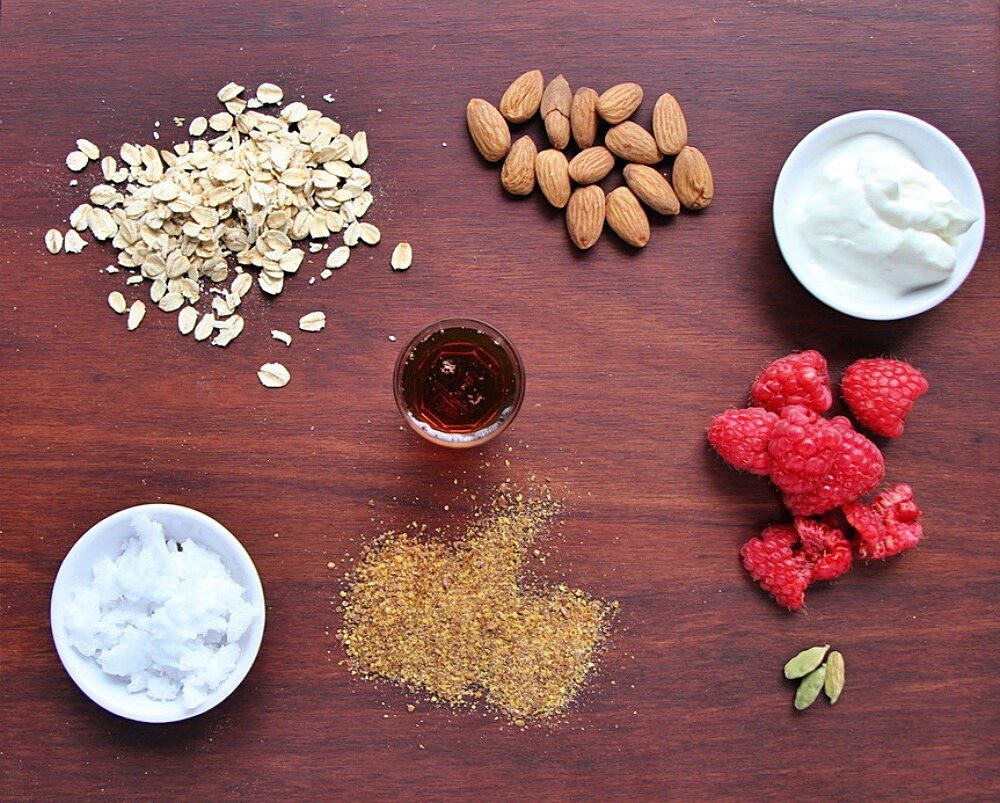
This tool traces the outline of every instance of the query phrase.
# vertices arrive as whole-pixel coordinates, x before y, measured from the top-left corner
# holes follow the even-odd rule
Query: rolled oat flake
[[[279,388],[287,385],[290,380],[290,374],[286,367],[280,363],[273,362],[262,365],[257,374],[260,381],[265,387],[274,388]]]

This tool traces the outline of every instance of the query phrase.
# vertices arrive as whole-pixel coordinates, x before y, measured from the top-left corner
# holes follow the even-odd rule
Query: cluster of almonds
[[[342,232],[344,245],[332,250],[320,275],[324,279],[347,262],[352,248],[361,242],[374,246],[381,240],[379,228],[361,220],[373,203],[370,174],[361,167],[369,157],[365,131],[347,136],[336,121],[298,101],[287,104],[274,116],[256,110],[282,102],[284,92],[272,83],[261,84],[251,98],[243,99],[244,87],[230,82],[216,95],[226,111],[191,120],[188,131],[193,138],[214,131],[212,139],[180,142],[169,149],[123,143],[117,158],[105,155],[90,140],[80,139],[65,164],[76,173],[98,160],[104,181],[90,189],[89,200],[72,211],[67,234],[52,228],[44,237],[49,253],[80,253],[87,243],[79,233],[88,231],[99,241],[110,241],[118,251],[117,264],[105,269],[112,274],[122,268],[136,272],[125,281],[128,286],[150,281],[150,300],[164,312],[178,311],[179,331],[224,346],[241,334],[245,320],[236,312],[255,280],[263,292],[274,296],[283,290],[285,277],[298,271],[306,252],[293,244],[308,239],[310,253],[323,250],[326,238]],[[139,298],[129,305],[120,291],[110,293],[108,303],[116,313],[128,313],[128,330],[139,327],[147,307]],[[196,309],[207,280],[217,284],[229,281],[231,258],[236,259],[229,288],[212,287],[211,309],[200,316]],[[413,257],[408,244],[401,243],[392,254],[393,269],[406,271]]]
[[[641,204],[662,215],[678,215],[681,206],[694,210],[706,208],[714,196],[713,178],[704,155],[696,148],[687,145],[687,124],[679,103],[667,92],[657,99],[652,116],[652,133],[629,119],[643,102],[643,88],[637,83],[620,83],[599,95],[593,88],[581,87],[574,94],[561,74],[545,85],[541,71],[535,70],[521,74],[505,91],[497,108],[483,98],[470,99],[466,114],[469,131],[480,154],[491,163],[504,159],[500,182],[510,194],[528,196],[537,184],[548,201],[556,208],[565,208],[569,237],[579,249],[588,249],[599,240],[605,221],[627,244],[643,248],[650,238],[649,220]],[[539,151],[529,135],[512,142],[509,124],[525,123],[539,112],[552,148]],[[628,164],[622,170],[626,185],[606,193],[597,185],[615,168],[616,156]],[[674,156],[672,183],[651,166],[660,163],[665,156]],[[572,137],[580,151],[570,160],[563,153]],[[601,119],[610,126],[604,134],[603,145],[597,144]]]

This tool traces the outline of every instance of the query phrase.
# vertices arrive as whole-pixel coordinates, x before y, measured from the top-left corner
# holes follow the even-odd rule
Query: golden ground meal
[[[450,543],[411,532],[388,532],[370,547],[348,579],[343,603],[344,625],[338,636],[346,649],[350,671],[369,677],[376,676],[429,693],[434,699],[453,704],[483,702],[516,718],[546,718],[565,710],[590,673],[616,603],[608,603],[563,585],[530,587],[524,583],[524,561],[527,549],[556,512],[551,501],[529,501],[499,496],[490,513],[471,525],[461,539]]]

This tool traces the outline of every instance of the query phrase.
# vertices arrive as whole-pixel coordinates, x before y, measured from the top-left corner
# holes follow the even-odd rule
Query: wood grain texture
[[[998,8],[995,2],[694,2],[298,2],[8,2],[0,15],[0,402],[1,774],[4,799],[220,799],[853,799],[974,800],[1000,796],[996,679],[1000,564],[996,521],[998,236],[991,224],[978,266],[956,296],[932,312],[897,323],[861,323],[827,309],[800,288],[780,259],[769,222],[772,187],[786,153],[814,126],[849,109],[891,108],[917,115],[951,135],[976,167],[991,217],[998,208]],[[252,300],[248,331],[225,352],[181,340],[170,317],[155,312],[131,335],[103,301],[123,280],[99,273],[111,251],[93,244],[80,257],[48,256],[41,237],[80,201],[62,161],[78,135],[107,148],[126,140],[146,142],[159,119],[165,145],[183,134],[170,120],[213,110],[214,92],[228,81],[281,83],[288,97],[334,95],[332,110],[350,130],[368,130],[383,245],[357,254],[329,282],[305,283],[321,266],[313,255],[278,300]],[[521,732],[481,715],[404,707],[411,697],[348,678],[334,639],[337,584],[326,563],[357,551],[361,536],[412,520],[457,524],[466,506],[453,481],[475,490],[535,473],[553,475],[568,497],[565,522],[547,571],[622,602],[622,614],[602,671],[565,726]],[[895,353],[923,368],[932,383],[899,440],[886,445],[889,480],[911,482],[925,511],[927,542],[911,554],[810,591],[808,614],[785,614],[745,579],[737,546],[783,511],[765,484],[729,471],[705,449],[703,430],[713,412],[742,401],[753,373],[773,357],[808,346],[824,351],[837,374],[856,357]],[[49,638],[48,603],[53,576],[70,545],[93,523],[126,505],[163,500],[197,507],[235,531],[258,563],[268,602],[268,629],[254,671],[225,705],[176,726],[144,726],[111,717],[84,698],[61,668]],[[511,78],[532,67],[599,89],[633,79],[647,90],[638,119],[647,124],[655,97],[670,90],[684,106],[692,140],[711,160],[718,193],[709,211],[654,224],[650,246],[636,254],[607,235],[585,256],[569,246],[561,217],[537,194],[519,201],[502,194],[497,170],[477,157],[463,127],[468,97],[498,98]],[[436,318],[480,315],[506,332],[522,351],[529,378],[524,411],[497,447],[462,455],[436,450],[400,427],[389,384],[398,342]],[[780,665],[800,648],[828,639],[846,656],[849,682],[840,703],[795,715]],[[288,351],[267,336],[316,308],[331,320],[323,335],[299,337]],[[259,387],[254,370],[277,357],[292,370],[293,382],[280,392]],[[392,244],[405,238],[414,244],[414,268],[403,276],[387,268]]]

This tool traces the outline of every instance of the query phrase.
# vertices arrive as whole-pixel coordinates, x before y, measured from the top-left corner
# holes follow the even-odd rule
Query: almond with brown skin
[[[618,124],[628,119],[640,107],[643,97],[643,89],[639,84],[630,82],[615,85],[600,95],[596,107],[599,114],[603,119],[612,124]]]
[[[584,149],[593,146],[596,140],[599,120],[596,107],[598,98],[596,91],[589,87],[581,87],[574,95],[572,100],[570,117],[571,129],[573,138],[579,148]]]
[[[476,148],[486,161],[495,162],[505,157],[510,149],[511,137],[507,122],[496,108],[486,100],[475,98],[469,101],[467,108],[467,125]]]
[[[680,106],[674,97],[670,93],[665,93],[658,98],[654,107],[652,119],[652,129],[657,146],[662,153],[672,155],[679,153],[687,143],[688,132],[685,118]]]
[[[568,169],[570,178],[577,183],[583,185],[597,183],[607,176],[614,166],[615,160],[614,155],[603,146],[595,146],[580,151],[569,163]]]
[[[541,71],[533,70],[524,73],[512,82],[501,98],[499,105],[499,112],[511,123],[522,123],[527,121],[538,111],[543,92],[544,82]]]
[[[565,78],[560,74],[547,85],[544,91],[540,105],[540,111],[545,127],[547,135],[553,147],[562,150],[568,145],[570,137],[570,115],[572,103],[572,93],[569,85]]]
[[[672,171],[673,186],[679,200],[686,208],[694,210],[703,209],[711,203],[714,193],[714,182],[706,159],[698,149],[691,146],[685,146],[676,157]]]
[[[512,195],[523,196],[531,194],[535,186],[535,161],[538,150],[529,136],[523,136],[514,143],[505,161],[501,173],[501,183],[505,190]]]
[[[540,113],[544,119],[552,110],[559,110],[564,116],[568,117],[571,109],[572,95],[568,81],[560,74],[548,83],[544,90],[540,105]]]
[[[595,184],[575,189],[569,200],[566,215],[567,230],[571,240],[581,250],[589,249],[596,243],[602,232],[605,220],[605,196],[603,190]]]
[[[608,224],[620,238],[630,245],[640,248],[645,246],[649,242],[650,232],[649,221],[638,200],[631,190],[626,187],[619,187],[608,194],[606,201],[606,216]]]
[[[624,169],[623,173],[626,183],[636,197],[647,206],[662,215],[670,216],[679,214],[680,208],[680,203],[673,189],[665,177],[652,167],[638,164],[629,164]]]
[[[655,164],[662,160],[662,156],[652,135],[636,123],[627,121],[610,128],[605,137],[605,144],[612,153],[628,161],[644,164]]]
[[[538,153],[535,162],[535,172],[539,188],[552,206],[558,208],[564,208],[569,200],[571,189],[567,159],[561,151],[553,149],[547,149]]]

